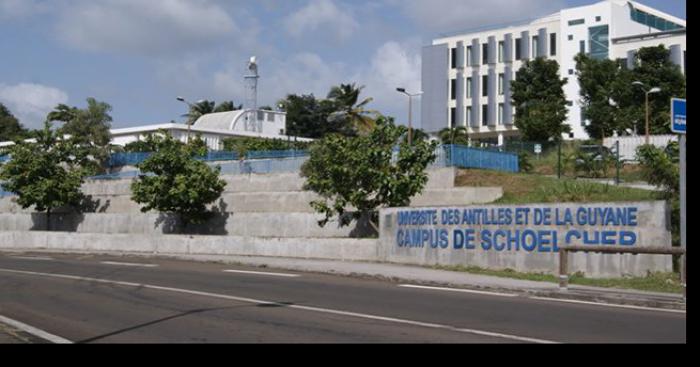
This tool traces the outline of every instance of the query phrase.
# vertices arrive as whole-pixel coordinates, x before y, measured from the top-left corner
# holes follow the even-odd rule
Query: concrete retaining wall
[[[337,221],[332,221],[322,228],[317,224],[324,216],[312,213],[226,213],[218,215],[203,225],[193,225],[185,229],[186,233],[213,235],[294,238],[343,238],[360,237],[368,234],[356,226],[340,227]],[[51,230],[65,232],[115,234],[159,235],[182,233],[175,217],[149,213],[120,213],[116,214],[56,214],[51,216]],[[45,214],[32,213],[0,214],[0,231],[43,231],[48,229]]]
[[[156,236],[152,235],[86,234],[51,232],[0,232],[0,243],[4,249],[73,251],[99,253],[104,252],[119,252],[144,253],[162,255],[226,255],[276,257],[311,259],[327,259],[347,261],[374,261],[377,257],[377,240],[339,239],[318,239],[306,238],[302,239],[286,238],[269,239],[265,238],[226,236]]]
[[[520,206],[492,206],[413,208],[397,208],[382,210],[380,216],[380,261],[408,264],[427,265],[451,265],[474,266],[495,270],[512,269],[524,272],[537,272],[557,274],[559,265],[557,246],[566,244],[567,235],[573,245],[603,246],[612,241],[618,241],[617,246],[629,241],[632,236],[636,237],[633,247],[670,247],[669,213],[665,202],[641,202],[639,203],[526,205]],[[572,272],[581,272],[591,277],[645,276],[649,272],[672,272],[672,257],[663,255],[606,255],[590,253],[570,254],[570,268]],[[556,218],[550,218],[551,223],[534,224],[534,212],[546,213],[547,209],[552,217],[558,213],[562,215],[569,209],[575,214],[581,208],[610,208],[614,209],[634,208],[636,225],[579,225],[574,214],[574,223],[556,222]],[[477,216],[477,220],[488,220],[487,224],[466,222],[464,215],[477,210],[484,210],[492,219]],[[399,223],[400,214],[413,213],[418,222]],[[573,232],[588,236],[592,243],[597,233],[600,244],[583,243],[583,238],[577,238]],[[516,247],[516,241],[510,242],[511,248],[500,248],[509,243],[508,235],[521,238],[521,243]],[[533,236],[529,236],[522,242],[522,236],[515,236],[518,230],[521,234],[531,229]],[[522,215],[520,219],[527,222],[515,223],[519,209]],[[538,243],[537,247],[532,250],[525,249],[522,243],[528,246]],[[529,214],[525,214],[524,209],[530,209]],[[469,237],[471,241],[464,241]]]

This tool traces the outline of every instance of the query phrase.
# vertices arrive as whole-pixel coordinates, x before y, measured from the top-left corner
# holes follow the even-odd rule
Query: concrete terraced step
[[[238,212],[217,216],[205,224],[189,226],[192,232],[213,235],[292,238],[342,238],[355,237],[356,226],[340,227],[337,221],[330,222],[323,228],[317,224],[324,216],[312,213],[258,213]],[[56,214],[51,216],[51,227],[56,231],[80,233],[159,235],[179,233],[178,223],[173,217],[147,213],[131,213],[127,214]],[[0,214],[0,231],[46,231],[46,215],[36,214]]]

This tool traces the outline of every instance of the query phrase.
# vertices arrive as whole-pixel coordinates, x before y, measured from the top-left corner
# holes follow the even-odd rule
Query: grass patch
[[[680,275],[676,273],[651,273],[645,277],[633,277],[609,279],[599,279],[587,278],[582,274],[578,273],[570,276],[570,284],[615,289],[629,289],[654,292],[670,293],[679,294],[683,292],[683,288],[680,279]],[[474,274],[514,279],[554,283],[558,283],[558,277],[553,275],[540,273],[525,273],[517,272],[511,269],[501,270],[493,270],[476,267],[456,266],[438,266],[431,267],[434,269],[469,273]]]
[[[614,202],[647,201],[659,200],[658,194],[650,191],[616,186],[566,178],[561,180],[554,178],[537,175],[515,174],[494,171],[478,170],[459,170],[456,180],[456,186],[488,187],[503,187],[504,196],[495,203],[500,204],[548,203],[563,202]]]

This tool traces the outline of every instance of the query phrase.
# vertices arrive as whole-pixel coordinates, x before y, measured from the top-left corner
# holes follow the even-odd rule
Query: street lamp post
[[[184,97],[179,96],[175,99],[186,104],[187,104],[190,109],[190,113],[194,108],[194,105],[186,100]],[[189,142],[190,135],[192,122],[188,121],[187,123],[188,127],[187,135],[185,143],[188,144]],[[201,100],[197,103],[199,103],[203,102],[203,100]]]
[[[409,118],[408,125],[409,123],[408,142],[409,146],[412,146],[412,99],[423,94],[423,92],[421,92],[413,94],[407,92],[405,88],[397,88],[396,90],[401,93],[407,95],[409,98]]]
[[[646,145],[650,145],[650,116],[649,95],[652,94],[661,92],[661,88],[657,87],[652,88],[647,90],[647,86],[643,83],[639,81],[636,81],[631,84],[639,86],[643,88],[645,93],[645,98],[646,120],[646,139],[645,141]]]

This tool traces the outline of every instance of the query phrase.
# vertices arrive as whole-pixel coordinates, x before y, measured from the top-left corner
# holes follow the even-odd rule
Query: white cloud
[[[358,82],[365,86],[364,95],[374,97],[374,103],[369,107],[380,110],[383,114],[395,117],[398,123],[407,123],[407,96],[397,93],[396,88],[401,87],[412,93],[418,93],[421,88],[421,67],[420,40],[411,40],[403,43],[392,41],[387,42],[378,48],[373,55],[369,68],[360,71],[355,77]],[[414,123],[418,122],[420,99],[414,99]]]
[[[68,95],[63,91],[59,89],[47,86],[36,84],[21,83],[16,85],[10,85],[0,84],[0,102],[6,105],[25,127],[30,128],[38,128],[42,126],[47,114],[53,110],[59,104],[64,104],[68,102]]]
[[[48,7],[47,3],[37,0],[0,0],[0,19],[10,19],[21,18],[37,14],[45,11]]]
[[[341,9],[331,0],[310,0],[306,6],[294,13],[288,16],[284,21],[285,27],[288,32],[295,37],[300,37],[309,32],[314,32],[320,34],[327,31],[332,33],[339,39],[343,40],[348,38],[359,28],[359,24],[352,16],[349,8],[345,7]]]
[[[261,77],[258,88],[259,105],[272,104],[290,94],[313,94],[321,100],[326,97],[332,86],[344,83],[355,83],[365,86],[361,98],[373,97],[375,101],[367,107],[397,118],[397,122],[407,123],[407,101],[405,96],[396,92],[396,87],[403,87],[412,92],[421,91],[421,71],[420,40],[413,39],[405,42],[390,41],[383,44],[364,63],[350,64],[331,62],[314,53],[306,52],[297,53],[286,57],[269,57],[261,59]],[[232,53],[228,59],[227,67],[209,76],[197,67],[189,69],[182,64],[181,75],[189,75],[187,79],[203,81],[213,86],[208,95],[202,97],[215,98],[219,100],[232,99],[238,103],[244,103],[246,94],[244,86],[245,58]],[[414,110],[414,123],[418,121],[420,101],[415,99]]]
[[[181,53],[187,50],[196,49],[221,42],[238,31],[236,24],[224,9],[208,0],[105,0],[85,1],[81,0],[64,7],[60,13],[56,28],[59,39],[69,45],[78,49],[91,51],[124,52],[142,55],[159,55],[165,53]]]
[[[399,7],[403,13],[419,25],[427,30],[444,32],[455,31],[528,19],[553,13],[565,7],[564,0],[490,0],[486,1],[480,0],[386,0],[391,4]]]

